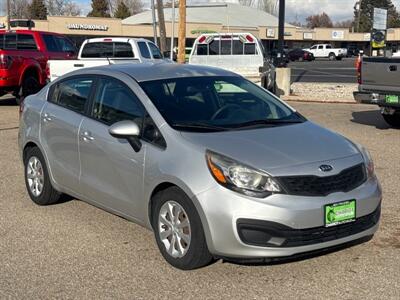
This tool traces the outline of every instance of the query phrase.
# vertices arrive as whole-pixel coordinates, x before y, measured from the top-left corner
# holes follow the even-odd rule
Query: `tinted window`
[[[134,57],[131,45],[129,43],[117,42],[94,42],[90,43],[86,43],[82,51],[81,57],[86,58],[130,58]]]
[[[33,35],[27,34],[18,34],[18,39],[17,48],[20,50],[37,50],[37,48]]]
[[[0,49],[3,49],[4,45],[4,34],[0,33]]]
[[[16,34],[6,34],[5,36],[4,45],[4,49],[8,49],[13,50],[11,49],[16,49]]]
[[[216,128],[241,128],[245,123],[257,121],[265,126],[265,122],[269,121],[273,123],[278,121],[282,124],[286,124],[292,122],[302,122],[303,120],[298,114],[294,112],[263,89],[240,77],[193,77],[173,79],[150,81],[140,83],[146,93],[167,122],[173,127],[177,129],[188,128],[194,123],[199,124],[196,130],[203,130],[204,126],[219,126]]]
[[[69,40],[63,37],[59,36],[56,36],[54,37],[57,42],[59,51],[62,52],[76,52],[76,48],[74,46]]]
[[[156,46],[152,43],[148,43],[150,50],[154,59],[162,59],[163,57],[158,47]]]
[[[209,43],[209,55],[219,55],[219,40],[214,40]]]
[[[323,49],[323,46],[321,44],[319,47],[318,45],[318,49]]]
[[[109,125],[124,120],[131,120],[136,122],[141,128],[142,119],[144,114],[144,110],[139,100],[133,92],[124,84],[114,79],[101,79],[95,95],[93,113],[93,117]]]
[[[326,49],[332,49],[332,46],[330,45],[326,45]]]
[[[66,80],[57,84],[51,100],[67,108],[77,112],[82,113],[85,111],[85,107],[88,100],[91,88],[93,83],[93,79],[83,78],[78,78],[74,79]]]
[[[208,53],[207,54],[208,50],[208,45],[206,44],[198,44],[197,47],[197,55],[207,55]]]
[[[256,54],[256,47],[255,43],[245,43],[244,46],[244,54],[247,55],[252,55]]]
[[[43,37],[46,47],[49,52],[59,52],[58,45],[53,35],[44,34]]]
[[[126,58],[133,58],[134,56],[133,49],[132,51],[132,46],[128,43],[115,43],[114,46],[114,57],[121,58],[121,57]]]
[[[239,40],[233,40],[232,53],[234,55],[243,55],[243,43]]]
[[[145,42],[138,42],[138,46],[142,57],[150,59],[151,57],[149,50]]]
[[[232,45],[232,40],[221,40],[221,55],[231,55]]]

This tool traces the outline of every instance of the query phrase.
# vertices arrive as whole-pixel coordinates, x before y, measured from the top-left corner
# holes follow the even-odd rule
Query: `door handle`
[[[52,117],[47,113],[44,113],[43,117],[43,121],[45,122],[49,122],[52,121]]]
[[[93,135],[92,137],[90,133],[91,132],[85,131],[81,134],[81,136],[84,141],[93,141],[94,139]]]

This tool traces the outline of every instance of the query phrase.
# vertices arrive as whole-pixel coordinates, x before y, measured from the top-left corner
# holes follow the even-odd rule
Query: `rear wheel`
[[[172,187],[156,194],[153,200],[155,204],[152,213],[152,219],[155,237],[159,249],[164,258],[174,267],[184,270],[196,269],[207,265],[211,263],[213,258],[208,249],[201,221],[195,207],[188,196],[181,190],[177,187]]]
[[[387,123],[393,127],[400,128],[400,111],[397,112],[391,115],[389,114],[382,114],[383,117],[386,122]]]
[[[19,104],[28,96],[36,93],[40,90],[40,86],[38,80],[35,76],[31,75],[29,75],[24,78],[21,87],[18,93],[18,95],[16,95],[16,100],[17,104]]]
[[[47,205],[56,203],[59,199],[61,194],[54,189],[50,181],[49,174],[44,158],[41,152],[36,146],[32,148],[28,149],[26,154],[24,158],[25,174],[25,181],[27,190],[30,197],[32,201],[39,205]]]
[[[332,61],[336,59],[336,55],[334,53],[330,53],[328,57],[330,61]]]

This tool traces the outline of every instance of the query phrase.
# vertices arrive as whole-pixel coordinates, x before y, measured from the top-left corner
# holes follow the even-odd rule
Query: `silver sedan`
[[[71,195],[153,230],[157,244],[164,258],[172,265],[181,269],[192,269],[207,265],[218,258],[243,259],[265,259],[285,257],[326,248],[372,236],[378,228],[380,214],[381,190],[375,174],[372,160],[366,149],[337,134],[315,124],[262,88],[233,73],[216,68],[158,63],[159,64],[114,65],[76,71],[54,81],[37,94],[29,97],[23,103],[19,135],[20,152],[25,168],[26,187],[31,199],[39,205],[55,204],[63,193]]]

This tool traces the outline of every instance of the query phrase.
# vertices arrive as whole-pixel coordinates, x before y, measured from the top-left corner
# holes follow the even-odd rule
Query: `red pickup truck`
[[[74,59],[77,54],[77,50],[71,41],[64,36],[56,33],[45,32],[30,30],[20,30],[10,31],[0,30],[0,97],[7,93],[12,93],[16,98],[17,103],[20,103],[24,97],[37,92],[46,84],[47,77],[46,68],[48,60],[67,59]]]

